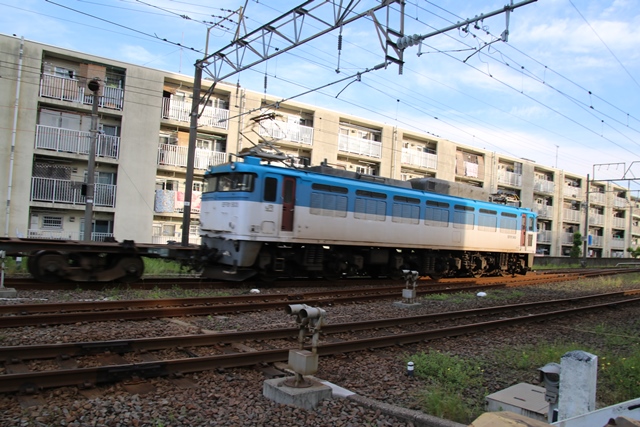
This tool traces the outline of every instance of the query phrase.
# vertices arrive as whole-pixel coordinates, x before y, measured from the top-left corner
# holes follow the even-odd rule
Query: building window
[[[42,227],[44,229],[56,229],[61,230],[63,227],[63,218],[60,216],[43,216],[43,220]]]

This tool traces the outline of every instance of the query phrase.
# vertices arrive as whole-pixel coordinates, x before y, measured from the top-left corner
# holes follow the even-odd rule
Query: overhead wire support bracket
[[[399,34],[403,34],[403,22],[404,0],[382,0],[375,6],[361,13],[355,12],[355,7],[361,2],[356,0],[349,1],[345,6],[341,0],[307,0],[279,17],[256,29],[244,35],[240,35],[240,29],[236,33],[236,37],[230,44],[198,61],[205,64],[204,70],[213,80],[214,84],[236,73],[252,67],[264,61],[274,57],[341,27],[364,17],[370,17],[377,11],[386,8],[388,16],[392,13],[391,6],[395,4],[400,5],[400,28],[394,31]],[[394,62],[402,62],[402,52],[398,51],[400,58],[386,58]],[[313,32],[308,36],[305,31],[308,26]],[[305,25],[311,19],[314,25]],[[325,26],[317,32],[318,25]]]
[[[495,16],[503,13],[507,13],[506,22],[507,27],[502,34],[502,40],[506,42],[508,38],[509,14],[515,9],[537,1],[538,0],[525,0],[515,4],[511,1],[510,5],[506,5],[501,9],[495,10],[486,14],[481,14],[461,22],[458,22],[442,29],[423,35],[416,34],[412,35],[406,35],[398,38],[396,42],[398,49],[402,50],[420,43],[426,39],[434,36],[454,29],[466,27],[470,24],[479,22],[489,17]]]

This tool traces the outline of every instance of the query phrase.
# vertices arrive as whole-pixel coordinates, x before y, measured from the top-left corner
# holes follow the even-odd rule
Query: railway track
[[[252,312],[265,310],[282,309],[292,303],[323,306],[375,300],[400,299],[403,286],[391,286],[378,288],[364,288],[302,293],[286,295],[278,294],[190,298],[82,302],[0,305],[0,328],[106,321],[123,320],[135,320],[164,317],[204,316],[231,313]],[[503,282],[483,285],[432,286],[416,290],[419,296],[431,294],[485,290],[506,287]]]
[[[107,321],[126,320],[137,320],[164,317],[202,316],[281,309],[293,302],[319,306],[357,302],[400,298],[404,285],[357,288],[288,294],[257,294],[209,297],[106,301],[23,304],[14,304],[0,305],[0,328]],[[430,281],[420,283],[416,290],[418,296],[433,294],[475,291],[492,289],[510,286],[529,286],[553,282],[569,281],[584,277],[620,273],[610,270],[586,273],[530,275],[516,278],[451,279],[443,283]]]
[[[296,347],[297,327],[251,331],[109,341],[25,346],[0,347],[0,360],[4,365],[4,375],[0,375],[0,392],[35,393],[43,389],[65,386],[91,387],[99,384],[129,379],[174,376],[213,369],[260,365],[288,360],[288,350]],[[324,325],[322,329],[323,339],[317,350],[320,356],[324,356],[413,343],[474,333],[533,322],[542,322],[559,317],[612,308],[640,302],[640,289],[580,297],[416,316]],[[484,321],[460,324],[468,319],[482,317]],[[440,322],[437,329],[430,328],[435,322]],[[455,322],[446,326],[443,321]]]
[[[130,289],[148,290],[153,289],[169,289],[177,287],[192,289],[229,289],[229,282],[217,281],[202,278],[190,275],[162,277],[144,277],[139,281],[125,284],[114,282],[74,282],[62,281],[54,283],[44,283],[29,277],[13,277],[5,278],[5,287],[28,291],[33,290],[73,291],[77,289],[92,290],[117,289],[124,286]],[[404,283],[400,280],[363,278],[346,278],[341,280],[307,279],[283,279],[272,282],[252,281],[246,281],[235,285],[239,288],[286,288],[297,287],[304,288],[309,286],[332,288],[348,286],[380,286],[390,283]],[[465,282],[470,283],[496,280],[527,281],[534,277],[545,276],[566,277],[589,277],[640,272],[638,268],[612,268],[590,269],[577,269],[542,270],[531,272],[524,276],[510,277],[490,277],[475,279],[464,278],[450,279],[441,279],[438,283],[428,279],[420,280],[420,284]]]

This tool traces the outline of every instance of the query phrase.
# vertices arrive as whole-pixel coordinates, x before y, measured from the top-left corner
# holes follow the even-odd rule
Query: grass
[[[482,381],[484,369],[477,364],[456,356],[439,352],[432,352],[426,353],[422,352],[409,356],[405,356],[405,363],[411,361],[415,363],[414,375],[425,381],[427,385],[417,396],[419,402],[425,412],[446,419],[467,424],[471,422],[482,413],[483,403],[477,396],[470,396],[467,390],[472,389],[481,396],[487,393]]]
[[[193,274],[189,269],[184,267],[178,262],[169,260],[154,258],[143,258],[145,269],[144,275],[152,276],[189,274]]]
[[[143,260],[145,268],[145,275],[151,276],[174,275],[194,274],[186,268],[182,266],[179,262],[156,258],[145,258]],[[20,262],[17,262],[15,258],[7,257],[5,260],[5,274],[8,276],[12,276],[28,274],[27,265],[28,257],[22,257]]]
[[[16,262],[16,259],[11,257],[6,257],[4,261],[4,271],[7,276],[17,275],[28,274],[27,267],[27,257],[22,257],[20,262]]]
[[[550,362],[561,363],[562,356],[571,351],[581,350],[598,356],[597,397],[598,407],[604,407],[637,398],[640,394],[640,319],[635,319],[631,325],[620,329],[602,324],[596,324],[587,329],[574,331],[561,341],[502,347],[493,352],[491,356],[463,357],[434,351],[403,356],[405,364],[409,361],[414,362],[414,374],[425,383],[422,390],[415,396],[423,411],[432,415],[462,423],[470,423],[483,412],[487,390],[494,390],[496,383],[491,372],[499,368],[510,382],[504,388],[520,382],[531,383],[538,375],[538,369]],[[586,337],[582,343],[569,339],[577,333]]]

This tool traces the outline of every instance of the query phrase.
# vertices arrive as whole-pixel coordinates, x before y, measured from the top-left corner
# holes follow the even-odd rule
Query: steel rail
[[[358,288],[313,292],[307,292],[283,294],[258,294],[227,296],[177,298],[148,299],[78,302],[67,302],[23,304],[0,305],[0,315],[13,314],[48,313],[54,312],[77,311],[114,310],[124,309],[129,310],[134,307],[141,308],[148,308],[171,307],[219,304],[230,304],[289,300],[294,302],[305,298],[319,299],[345,295],[360,295],[364,297],[368,295],[400,293],[406,286],[398,285],[372,288]],[[433,286],[418,288],[418,292],[426,292],[431,293],[435,291],[448,292],[459,290],[465,291],[472,289],[499,287],[505,286],[504,282],[496,284],[476,285],[471,286],[447,285]]]
[[[62,344],[52,344],[0,347],[0,362],[6,363],[17,360],[21,361],[54,358],[62,356],[71,357],[100,354],[107,352],[120,354],[138,351],[151,351],[179,347],[195,347],[253,340],[296,338],[299,330],[297,327],[208,334],[117,340],[98,342],[93,341]],[[622,297],[640,294],[640,289],[623,291],[570,298],[472,309],[397,318],[390,318],[348,323],[328,324],[323,326],[322,335],[424,323],[463,317],[482,316],[516,310],[524,310],[554,304],[562,304],[584,302],[596,299],[615,297]],[[617,302],[608,302],[609,305]]]
[[[81,322],[92,322],[122,320],[137,320],[161,317],[172,317],[197,316],[237,312],[246,312],[282,308],[292,303],[325,306],[330,304],[369,300],[377,300],[401,297],[400,292],[375,293],[359,295],[352,291],[346,291],[353,295],[333,296],[322,299],[318,298],[305,298],[290,300],[282,300],[262,302],[256,301],[249,303],[223,305],[167,307],[139,309],[67,313],[44,314],[5,316],[0,317],[0,328],[58,324],[65,324]],[[417,289],[417,295],[423,295],[434,293],[449,293],[500,287],[505,287],[503,283],[490,285],[445,289]]]
[[[135,377],[148,378],[197,372],[219,368],[241,367],[287,360],[289,349],[279,350],[280,349],[243,353],[236,353],[212,356],[178,359],[96,367],[39,372],[20,373],[0,375],[0,392],[35,392],[41,389],[64,386],[95,384],[124,380]],[[640,297],[627,300],[543,313],[453,327],[400,334],[335,343],[327,343],[317,348],[317,353],[322,356],[407,344],[447,337],[452,337],[495,329],[502,327],[541,321],[563,316],[621,305],[640,302]]]

